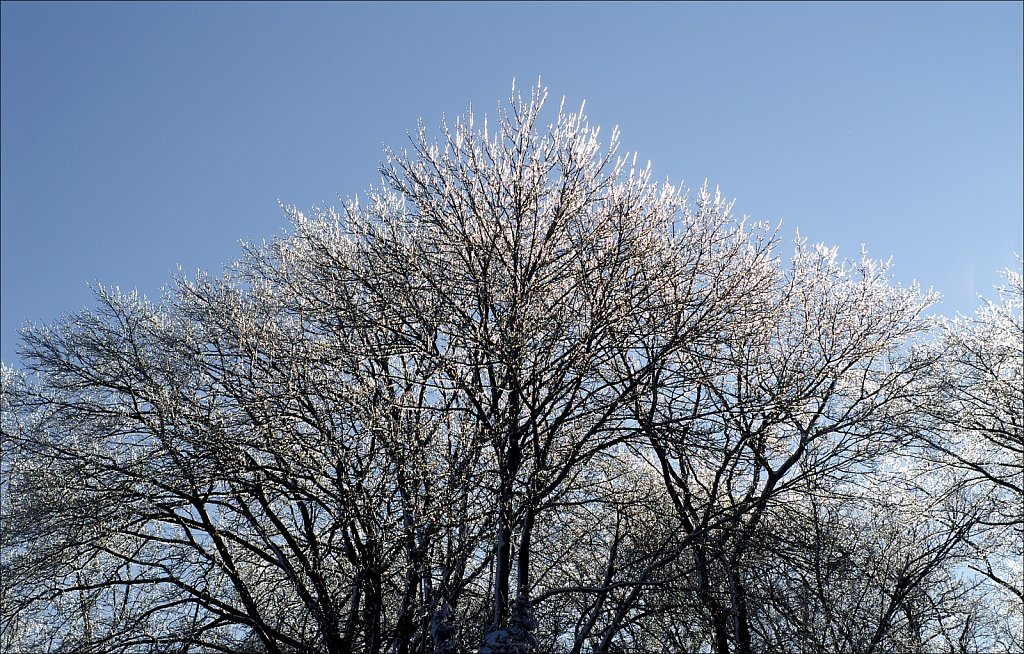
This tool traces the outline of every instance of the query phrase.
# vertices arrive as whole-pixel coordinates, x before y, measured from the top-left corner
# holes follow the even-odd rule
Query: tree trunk
[[[529,598],[531,540],[534,517],[532,498],[527,498],[527,505],[524,512],[517,561],[517,597]]]
[[[736,639],[736,654],[751,654],[752,649],[745,589],[737,571],[734,567],[730,566],[729,575],[730,592],[732,603],[732,610],[733,628]]]

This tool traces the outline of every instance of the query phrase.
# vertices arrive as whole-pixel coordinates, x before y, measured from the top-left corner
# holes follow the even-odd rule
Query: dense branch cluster
[[[24,332],[23,369],[3,368],[0,650],[46,652],[499,653],[728,652],[963,652],[1021,650],[1024,416],[1021,275],[1009,271],[1003,303],[986,305],[975,318],[941,322],[924,316],[933,296],[889,282],[885,265],[866,258],[840,262],[834,250],[797,240],[791,257],[781,257],[774,232],[732,217],[730,204],[705,186],[692,197],[617,154],[617,134],[605,148],[582,113],[559,110],[551,126],[539,126],[545,94],[538,88],[479,126],[471,113],[432,139],[421,126],[409,151],[387,151],[382,186],[340,210],[318,209],[309,216],[289,207],[289,234],[251,248],[221,276],[177,280],[160,303],[100,288],[97,308]]]

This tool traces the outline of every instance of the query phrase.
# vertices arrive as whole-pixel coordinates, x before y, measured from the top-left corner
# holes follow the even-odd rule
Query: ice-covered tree
[[[1005,284],[999,288],[1000,301],[985,301],[973,316],[943,320],[934,350],[939,362],[933,375],[920,388],[920,414],[928,421],[917,433],[921,447],[920,456],[927,461],[934,487],[963,497],[976,517],[976,527],[969,532],[973,558],[967,565],[973,576],[984,580],[979,589],[978,605],[1005,617],[1001,627],[988,634],[991,649],[1020,649],[1024,644],[1024,626],[1018,616],[1024,615],[1024,321],[1022,315],[1024,284],[1020,269],[1004,269]]]
[[[433,134],[421,125],[407,150],[387,151],[382,186],[339,208],[287,209],[290,231],[246,252],[219,277],[177,278],[159,302],[99,288],[96,308],[23,331],[22,369],[3,368],[0,460],[0,649],[41,651],[197,651],[298,653],[606,652],[648,648],[749,652],[807,637],[806,650],[892,651],[898,644],[952,642],[953,624],[964,627],[962,564],[1008,589],[1016,578],[1000,536],[1021,527],[1013,502],[1019,490],[1020,404],[1020,304],[993,306],[974,324],[950,323],[939,348],[919,348],[929,295],[893,285],[876,261],[840,262],[833,251],[798,243],[791,262],[777,255],[774,232],[731,215],[731,204],[706,185],[690,195],[619,153],[616,132],[603,145],[582,111],[546,110],[544,90],[536,88],[482,121],[471,113]],[[897,464],[909,452],[947,485],[899,486]],[[971,616],[994,634],[1007,622],[992,611]],[[975,511],[956,513],[972,497]],[[839,615],[857,623],[845,632]]]

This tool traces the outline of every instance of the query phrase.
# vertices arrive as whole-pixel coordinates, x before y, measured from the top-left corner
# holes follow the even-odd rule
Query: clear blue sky
[[[155,296],[177,268],[217,270],[240,253],[237,241],[270,239],[286,227],[277,201],[306,208],[353,195],[378,182],[382,143],[401,145],[420,116],[430,127],[468,107],[490,112],[508,95],[513,77],[528,86],[540,76],[556,101],[564,95],[571,107],[586,99],[589,116],[606,133],[619,124],[624,148],[652,161],[655,177],[698,186],[707,177],[754,219],[781,221],[788,239],[798,227],[811,241],[838,245],[842,255],[857,256],[861,242],[877,257],[893,257],[898,281],[916,280],[945,294],[941,313],[973,312],[976,292],[989,294],[998,272],[1024,250],[1022,188],[1022,3],[803,4],[509,4],[37,3],[3,2],[2,10],[2,256],[0,306],[2,359],[16,363],[17,327],[25,321],[46,322],[93,304],[87,284],[101,281]]]

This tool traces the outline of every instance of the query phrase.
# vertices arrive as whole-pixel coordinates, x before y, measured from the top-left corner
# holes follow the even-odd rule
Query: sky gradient
[[[2,82],[0,127],[0,353],[5,363],[17,363],[17,328],[26,321],[45,323],[93,304],[88,284],[116,285],[156,297],[179,267],[217,271],[241,252],[237,241],[271,239],[288,226],[277,204],[333,205],[378,183],[383,144],[401,147],[421,116],[430,129],[473,106],[477,113],[491,112],[508,97],[513,77],[525,88],[542,78],[555,109],[562,95],[570,108],[585,100],[591,124],[621,128],[621,147],[652,163],[654,177],[697,188],[706,178],[736,200],[737,213],[780,224],[785,241],[799,231],[811,241],[837,245],[842,256],[856,257],[862,243],[874,257],[892,258],[897,281],[933,287],[946,297],[935,311],[970,313],[1024,248],[1022,3],[800,4],[260,3],[2,3]]]

